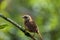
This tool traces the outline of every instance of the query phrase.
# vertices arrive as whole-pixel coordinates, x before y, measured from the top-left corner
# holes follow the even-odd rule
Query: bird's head
[[[26,20],[32,20],[31,16],[29,15],[25,15],[23,16],[22,16],[24,20],[28,21]]]

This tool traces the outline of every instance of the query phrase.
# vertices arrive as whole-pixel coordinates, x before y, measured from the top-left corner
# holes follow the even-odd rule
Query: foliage
[[[24,27],[23,20],[21,16],[27,14],[31,15],[36,23],[37,23],[39,29],[44,39],[45,40],[60,40],[60,31],[59,33],[60,27],[60,0],[3,0],[0,5],[0,14],[4,14],[3,15],[10,18],[15,21],[22,26],[23,29]],[[28,39],[32,40],[31,39],[27,37],[18,29],[12,25],[12,24],[1,18],[0,19],[0,40],[30,40]],[[37,36],[37,35],[35,37],[39,38]],[[37,40],[38,40],[38,39],[37,39]]]

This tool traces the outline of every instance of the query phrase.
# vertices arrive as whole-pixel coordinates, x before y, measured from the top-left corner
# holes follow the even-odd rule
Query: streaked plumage
[[[42,40],[42,38],[41,34],[40,34],[36,24],[35,23],[31,17],[32,16],[26,15],[23,16],[24,20],[24,24],[26,28],[27,30],[28,28],[28,31],[39,34],[41,40]]]

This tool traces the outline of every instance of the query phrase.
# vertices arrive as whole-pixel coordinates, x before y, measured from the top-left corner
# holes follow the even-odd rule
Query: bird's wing
[[[36,23],[33,21],[30,23],[35,32],[37,32],[38,31]]]

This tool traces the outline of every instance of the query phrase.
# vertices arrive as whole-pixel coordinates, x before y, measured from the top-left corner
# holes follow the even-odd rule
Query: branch
[[[12,24],[22,31],[25,35],[33,39],[34,40],[36,40],[33,36],[22,28],[21,27],[20,25],[19,25],[15,22],[9,18],[6,17],[2,15],[0,15],[0,17],[4,19]]]

